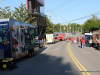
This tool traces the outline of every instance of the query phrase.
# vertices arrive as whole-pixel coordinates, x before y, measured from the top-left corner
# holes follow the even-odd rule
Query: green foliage
[[[51,21],[47,18],[46,19],[46,23],[45,30],[45,34],[52,34],[53,32],[53,26],[54,26]]]
[[[75,23],[70,23],[68,25],[61,25],[61,31],[64,32],[64,27],[66,27],[66,29],[65,32],[67,32],[67,29],[68,29],[69,32],[75,32],[75,31],[78,32],[78,31],[82,33],[84,30],[85,32],[90,32],[90,31],[98,30],[100,28],[100,19],[97,16],[93,15],[92,18],[89,19],[86,22],[84,22],[84,24],[80,25]],[[58,24],[54,25],[54,32],[59,32],[60,31],[60,24],[59,23]],[[83,31],[81,32],[81,30]],[[67,27],[69,27],[67,28]],[[71,27],[71,29],[70,28]]]
[[[0,19],[7,18],[14,18],[12,13],[14,12],[10,9],[10,6],[8,6],[4,8],[4,9],[0,7],[0,11],[1,9],[0,14]]]
[[[35,25],[37,25],[36,21],[36,17],[32,17],[32,18],[29,16],[30,12],[26,9],[26,5],[22,3],[21,3],[19,7],[15,7],[15,10],[14,11],[10,9],[10,6],[4,7],[6,8],[2,8],[0,7],[1,12],[0,10],[0,19],[6,18],[10,18],[23,22]],[[85,23],[84,21],[84,24],[80,25],[75,23],[71,23],[70,25],[70,23],[67,25],[61,25],[61,31],[64,32],[68,32],[66,31],[72,32],[76,32],[74,31],[79,32],[77,31],[81,32],[81,27],[82,29],[82,33],[83,31],[87,32],[95,30],[98,30],[100,27],[100,20],[97,16],[93,15],[92,18],[88,19]],[[51,19],[46,18],[46,26],[44,28],[45,34],[52,34],[54,32],[59,32],[60,30],[60,23],[56,24],[54,24],[49,20]],[[64,31],[64,26],[66,28]],[[70,28],[71,26],[71,30]]]
[[[98,30],[100,27],[100,19],[97,17],[93,15],[93,17],[86,21],[83,25],[83,30],[86,32],[95,31],[93,30]]]
[[[16,20],[18,20],[22,22],[28,23],[33,25],[37,25],[37,24],[34,20],[37,18],[33,17],[32,18],[29,16],[30,12],[26,9],[26,5],[22,3],[21,3],[19,7],[17,7],[19,8],[15,7],[15,10],[13,14]]]
[[[60,23],[59,23],[55,25],[54,26],[54,32],[59,32],[60,30]]]
[[[68,25],[61,25],[61,30],[62,32],[67,32],[67,31],[70,32],[71,31],[72,32],[78,31],[78,30],[81,31],[81,25],[75,23],[72,23],[72,24],[69,23]],[[54,25],[54,32],[59,32],[60,31],[60,23],[58,23],[58,24]],[[66,29],[64,30],[64,26]],[[71,27],[71,30],[70,27]],[[68,27],[68,28],[67,28]],[[67,30],[68,29],[68,30]]]
[[[21,3],[19,7],[15,7],[15,10],[13,12],[10,8],[10,6],[5,7],[4,9],[0,7],[0,11],[1,9],[0,13],[0,17],[1,19],[6,18],[10,18],[23,22],[28,23],[33,25],[37,25],[37,22],[36,24],[35,19],[37,18],[33,17],[32,18],[28,15],[30,14],[28,10],[26,9],[26,5],[22,3]]]
[[[15,10],[13,14],[14,18],[15,19],[22,22],[27,22],[28,18],[28,10],[26,9],[26,5],[22,3],[21,3],[19,7],[15,7]]]

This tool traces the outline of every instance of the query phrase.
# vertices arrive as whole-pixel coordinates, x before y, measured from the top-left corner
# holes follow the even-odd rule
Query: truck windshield
[[[93,35],[85,35],[85,39],[87,37],[93,37]]]
[[[85,39],[89,40],[92,39],[93,41],[93,37],[88,37]]]

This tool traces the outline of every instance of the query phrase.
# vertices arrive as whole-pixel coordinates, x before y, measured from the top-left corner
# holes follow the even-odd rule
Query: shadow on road
[[[60,57],[52,56],[54,55],[49,55],[41,53],[38,54],[30,58],[24,58],[21,60],[20,58],[20,61],[17,61],[17,66],[20,67],[11,71],[0,71],[0,75],[7,75],[5,74],[10,75],[80,75],[77,71],[76,73],[76,69],[73,69],[73,67],[70,62],[66,63],[63,63],[64,59]]]
[[[81,48],[81,46],[77,46],[80,48]]]
[[[34,55],[36,55],[42,52],[48,48],[44,46],[43,47],[38,50],[40,51],[35,52]]]

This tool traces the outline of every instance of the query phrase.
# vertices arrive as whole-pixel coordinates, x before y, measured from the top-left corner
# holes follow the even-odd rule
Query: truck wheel
[[[28,56],[30,59],[31,55],[31,50],[29,50],[28,52]]]
[[[33,57],[34,53],[34,49],[32,49],[32,52],[31,57]]]
[[[10,62],[10,70],[13,70],[13,62]]]
[[[98,50],[100,51],[100,46],[98,46]]]

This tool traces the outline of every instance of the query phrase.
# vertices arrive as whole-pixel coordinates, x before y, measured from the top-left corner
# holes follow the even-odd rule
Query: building
[[[38,27],[38,34],[40,34],[40,35],[45,33],[45,29],[43,28],[45,28],[46,20],[46,16],[44,12],[45,12],[44,7],[44,3],[45,5],[44,0],[26,0],[27,5],[27,9],[28,9],[30,13],[30,17],[36,17],[33,21],[35,22]]]

